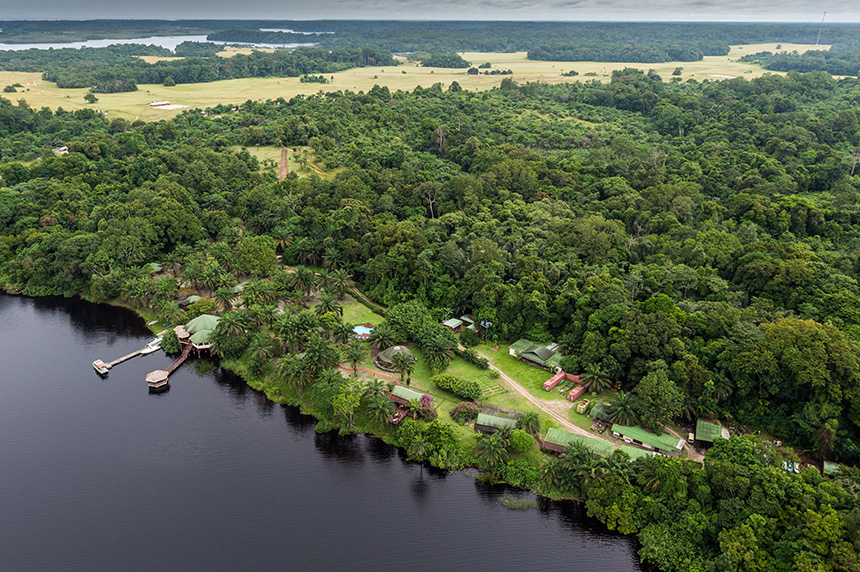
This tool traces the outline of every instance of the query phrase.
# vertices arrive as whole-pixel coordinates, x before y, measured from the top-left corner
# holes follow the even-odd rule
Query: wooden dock
[[[179,357],[171,363],[167,370],[157,370],[147,374],[146,379],[149,389],[154,392],[166,389],[168,385],[168,378],[189,356],[192,349],[192,344],[187,343]]]
[[[140,354],[145,348],[141,348],[141,349],[126,355],[106,364],[108,368],[111,368]]]

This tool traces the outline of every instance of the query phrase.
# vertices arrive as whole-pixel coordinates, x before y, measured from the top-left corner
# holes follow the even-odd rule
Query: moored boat
[[[159,349],[162,341],[162,336],[158,336],[149,341],[145,347],[140,353],[144,355],[152,353]]]
[[[106,375],[109,371],[109,366],[101,360],[97,358],[92,364],[95,371],[101,375]]]

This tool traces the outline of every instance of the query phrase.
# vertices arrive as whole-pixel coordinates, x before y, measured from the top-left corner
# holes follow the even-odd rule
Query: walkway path
[[[376,371],[371,369],[362,368],[358,368],[358,371],[371,373],[376,376],[384,378],[397,382],[400,381],[396,378]],[[338,366],[341,370],[353,372],[354,369],[339,365]]]
[[[279,175],[279,180],[283,181],[287,176],[289,172],[288,158],[288,154],[289,148],[282,146],[280,158]]]

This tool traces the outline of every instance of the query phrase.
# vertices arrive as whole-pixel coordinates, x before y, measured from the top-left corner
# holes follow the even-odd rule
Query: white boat
[[[154,338],[147,343],[144,349],[140,352],[143,356],[154,352],[160,349],[160,345],[162,341],[162,335]]]
[[[97,358],[92,364],[95,371],[101,375],[106,375],[109,371],[109,366],[101,360]]]

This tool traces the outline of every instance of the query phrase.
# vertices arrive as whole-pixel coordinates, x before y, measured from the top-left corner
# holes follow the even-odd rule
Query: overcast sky
[[[505,20],[655,20],[778,21],[821,22],[823,11],[827,10],[827,22],[860,22],[860,0],[828,0],[824,3],[794,0],[446,0],[431,2],[424,0],[246,0],[230,3],[215,3],[210,0],[86,0],[82,2],[71,2],[67,0],[0,0],[0,19],[88,19],[93,18],[210,19],[426,19],[449,20],[476,19]]]

